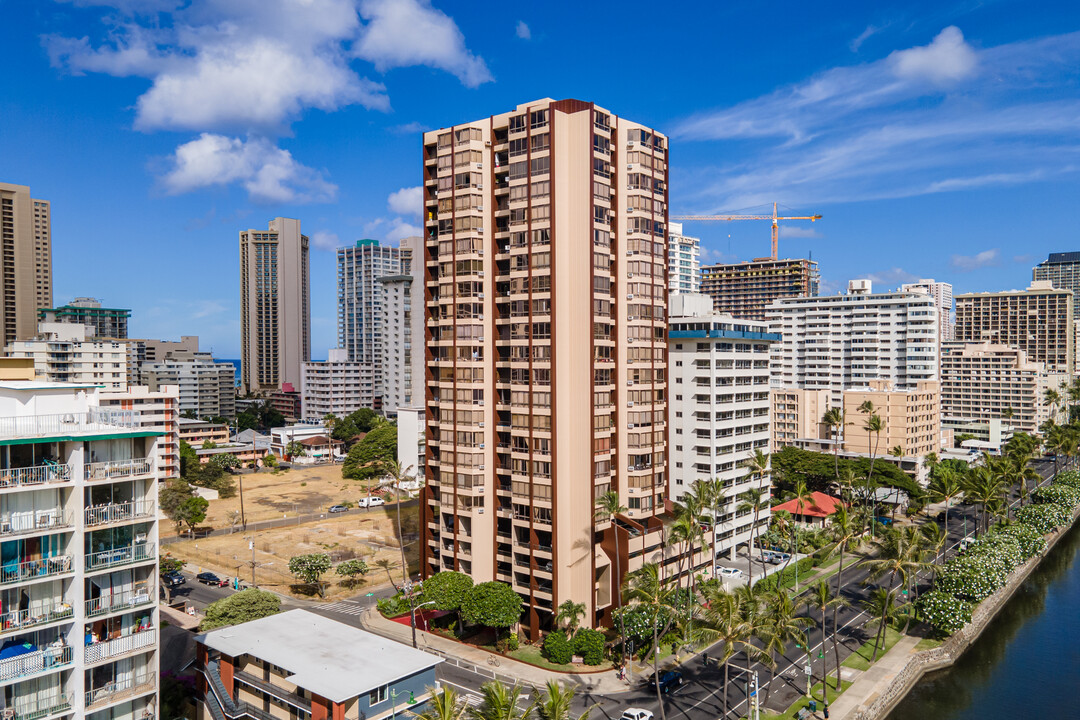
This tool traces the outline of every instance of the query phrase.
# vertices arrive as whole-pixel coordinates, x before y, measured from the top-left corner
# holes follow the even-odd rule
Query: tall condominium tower
[[[669,259],[669,293],[698,293],[700,289],[701,272],[700,259],[700,238],[690,237],[683,234],[682,223],[669,223],[668,249]]]
[[[1028,359],[1034,362],[1045,363],[1049,372],[1073,373],[1075,358],[1074,298],[1072,290],[1055,288],[1050,280],[1036,280],[1024,291],[1015,291],[970,293],[957,296],[956,341],[1002,344],[1025,351]]]
[[[301,363],[310,360],[310,293],[309,238],[300,233],[300,220],[279,217],[269,222],[268,230],[250,229],[239,233],[240,252],[242,388],[246,392],[277,390],[285,381],[299,388],[302,381]]]
[[[766,320],[765,308],[773,301],[784,298],[817,297],[819,287],[819,275],[817,263],[806,259],[780,259],[761,258],[748,262],[717,264],[703,267],[701,271],[701,292],[712,297],[715,312],[731,314],[736,317],[758,320]]]
[[[51,223],[50,201],[31,198],[29,187],[0,182],[0,272],[0,287],[0,339],[5,345],[15,340],[33,337],[36,332],[37,310],[52,307]]]
[[[380,245],[378,240],[364,239],[356,242],[355,246],[339,248],[337,252],[338,334],[338,347],[346,350],[350,361],[371,364],[376,363],[382,338],[377,326],[382,302],[382,289],[378,280],[382,276],[399,275],[401,271],[401,252],[399,248]]]
[[[1050,253],[1048,259],[1033,268],[1033,280],[1047,280],[1051,282],[1054,288],[1073,290],[1074,318],[1080,319],[1080,252],[1064,252],[1062,253]]]
[[[568,598],[586,604],[586,626],[609,621],[608,613],[619,604],[617,570],[623,574],[646,562],[659,562],[665,575],[677,572],[675,558],[662,544],[659,519],[667,493],[667,253],[666,238],[668,145],[666,136],[583,101],[541,99],[508,112],[424,134],[427,483],[422,494],[421,568],[425,576],[450,568],[471,574],[476,581],[502,580],[525,598],[524,625],[532,637],[551,624],[555,607]],[[595,500],[611,490],[628,510],[613,521],[596,513]]]
[[[128,324],[131,314],[131,309],[104,308],[98,299],[81,297],[76,298],[66,305],[56,308],[39,308],[38,313],[39,322],[56,323],[66,323],[92,326],[95,337],[125,339],[128,335]]]
[[[953,317],[954,311],[953,287],[951,283],[939,282],[932,279],[921,279],[917,282],[901,284],[901,292],[923,292],[932,297],[938,310],[939,330],[940,337],[943,342],[953,339],[955,328]]]

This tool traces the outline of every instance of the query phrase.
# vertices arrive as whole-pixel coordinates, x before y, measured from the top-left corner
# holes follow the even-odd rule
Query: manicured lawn
[[[794,718],[797,712],[808,705],[810,698],[803,696],[791,706],[783,714],[776,714],[761,712],[761,718],[768,720],[790,720]],[[817,701],[818,713],[822,712],[824,700],[821,682],[814,684],[811,693],[812,698]],[[829,677],[829,702],[834,702],[839,693],[835,692],[835,677]],[[850,687],[852,682],[841,680],[841,693]]]
[[[506,656],[550,670],[565,672],[600,671],[610,669],[611,663],[605,659],[603,664],[596,666],[590,666],[571,664],[562,665],[553,663],[542,656],[540,648],[529,645],[521,645],[518,650],[507,652]],[[493,650],[493,646],[482,646],[488,650]]]
[[[865,671],[871,667],[871,658],[874,652],[874,639],[865,643],[842,663],[842,666]],[[901,633],[890,626],[886,626],[884,641],[876,654],[879,659],[902,637]],[[871,633],[876,630],[876,624],[871,624],[868,629]]]
[[[917,652],[938,647],[942,644],[941,640],[930,638],[923,638],[915,645],[915,651]]]

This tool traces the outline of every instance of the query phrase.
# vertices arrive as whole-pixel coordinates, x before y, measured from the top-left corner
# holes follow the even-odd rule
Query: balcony
[[[84,523],[86,527],[92,527],[114,523],[119,523],[142,518],[152,517],[156,512],[156,504],[151,501],[144,500],[121,503],[115,503],[85,508],[84,513]]]
[[[35,610],[16,610],[0,615],[0,634],[7,634],[17,632],[22,632],[37,626],[68,619],[73,618],[73,608],[69,604],[62,602],[56,602],[52,607]]]
[[[0,516],[0,537],[6,537],[49,532],[59,529],[72,528],[73,520],[71,513],[65,514],[60,507],[51,509],[13,513],[5,513]]]
[[[33,487],[56,483],[69,482],[72,478],[72,468],[70,464],[48,463],[43,465],[15,468],[0,469],[0,490],[21,487]]]
[[[71,703],[71,697],[68,693],[58,692],[51,695],[41,698],[32,695],[26,698],[15,697],[8,701],[8,707],[14,713],[4,715],[11,720],[37,720],[54,715],[70,712],[72,708]]]
[[[85,601],[85,612],[87,619],[115,612],[125,611],[153,604],[153,600],[148,587],[144,586],[91,599]]]
[[[73,562],[71,555],[59,555],[46,558],[19,563],[0,566],[0,585],[5,585],[56,576],[72,571]]]
[[[156,633],[153,627],[148,629],[125,636],[92,644],[85,647],[85,662],[89,664],[112,658],[153,647],[156,645]]]
[[[154,544],[141,543],[128,546],[115,548],[85,555],[85,571],[90,572],[140,562],[156,560]]]
[[[140,427],[141,420],[140,413],[136,411],[95,408],[86,412],[0,417],[0,440],[27,438],[55,438],[69,436],[125,431]]]
[[[15,657],[0,661],[0,683],[36,674],[56,668],[72,664],[72,649],[69,645],[60,647],[49,647],[24,653]]]
[[[85,691],[85,709],[89,712],[120,701],[136,697],[153,691],[156,687],[156,677],[151,673],[143,673],[123,681],[106,683],[102,687]]]
[[[85,464],[85,480],[90,481],[124,479],[150,474],[152,465],[149,458],[133,458],[133,459],[92,463]]]

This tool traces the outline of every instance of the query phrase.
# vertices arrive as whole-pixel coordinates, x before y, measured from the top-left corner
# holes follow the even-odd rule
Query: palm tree
[[[880,587],[875,587],[868,600],[864,602],[864,607],[871,616],[872,620],[877,620],[879,624],[875,639],[874,649],[872,654],[871,663],[876,662],[877,654],[884,636],[887,623],[894,619],[897,612],[895,591]]]
[[[836,639],[837,626],[836,621],[836,614],[839,608],[847,605],[848,601],[842,595],[833,595],[830,589],[829,584],[825,579],[821,579],[811,590],[808,597],[808,603],[812,608],[820,610],[821,616],[821,628],[823,640],[822,649],[823,662],[822,669],[822,677],[825,707],[828,705],[828,677],[825,641],[827,629],[826,624],[826,612],[831,609],[833,613],[833,627],[831,639],[835,654],[837,673],[837,680],[838,690],[840,681],[839,674],[839,648]],[[808,656],[810,651],[807,647]]]
[[[854,488],[858,479],[854,470],[850,465],[846,465],[844,469],[840,474],[838,480],[841,490],[841,494],[847,502],[852,502],[854,495]]]
[[[798,610],[792,597],[787,591],[777,586],[774,591],[768,594],[765,612],[766,621],[765,650],[770,659],[769,666],[774,673],[777,663],[772,654],[778,652],[783,654],[788,643],[794,642],[805,647],[807,643],[804,627],[812,622],[811,618],[797,615]],[[766,689],[765,702],[767,704],[772,682]]]
[[[760,529],[759,518],[761,510],[768,508],[770,495],[768,488],[752,487],[738,495],[740,502],[736,511],[740,513],[747,511],[753,512],[753,524],[751,530],[751,546],[749,550],[749,572],[748,581],[749,585],[753,585],[753,572],[754,554]],[[764,573],[764,559],[759,552],[759,556]]]
[[[661,582],[658,565],[650,563],[628,575],[624,591],[626,598],[631,604],[643,607],[651,626],[652,639],[653,675],[655,690],[661,714],[661,720],[666,720],[666,713],[659,680],[659,642],[677,620],[677,611],[675,606],[677,589]]]
[[[804,478],[799,477],[795,482],[793,488],[788,494],[788,500],[795,500],[797,512],[805,510],[813,506],[813,497],[806,484]],[[797,522],[793,519],[791,523],[792,541],[792,551],[785,566],[784,570],[786,570],[792,559],[799,549],[798,542],[798,531]],[[798,565],[796,562],[795,588],[794,588],[796,595],[798,592]]]
[[[444,684],[438,692],[431,690],[430,698],[426,704],[426,708],[423,712],[417,713],[406,710],[410,715],[418,720],[464,720],[467,713],[467,704],[463,702],[457,692],[451,687]]]
[[[927,491],[931,499],[945,503],[945,530],[947,535],[949,528],[949,509],[951,502],[962,494],[963,490],[961,483],[956,474],[951,468],[943,465],[937,471],[930,481]]]
[[[729,501],[723,481],[717,477],[707,481],[699,481],[694,484],[700,484],[700,492],[704,502],[704,507],[710,511],[712,516],[711,538],[710,543],[712,555],[712,562],[714,577],[716,572],[716,540],[718,515],[725,510]]]
[[[571,709],[576,690],[574,686],[560,683],[552,679],[547,681],[546,690],[543,694],[535,693],[532,705],[537,720],[571,720]],[[591,711],[591,706],[578,716],[575,720],[587,720]]]
[[[401,589],[395,581],[390,571],[393,566],[392,562],[385,558],[376,560],[374,564],[385,571],[392,585],[396,591]]]
[[[572,599],[568,599],[559,605],[554,623],[557,626],[565,622],[567,627],[567,635],[572,638],[576,633],[581,619],[587,612],[585,603],[576,603]]]
[[[866,484],[867,492],[867,499],[869,502],[871,484],[875,463],[877,451],[881,433],[884,429],[884,423],[880,416],[875,413],[871,413],[865,422],[864,427],[868,434],[868,446],[869,444],[869,436],[872,434],[876,435],[874,444],[870,450],[870,470],[868,475]],[[871,531],[873,535],[873,525],[871,525]]]
[[[1000,412],[1000,417],[1005,420],[1010,420],[1014,417],[1015,413],[1012,407],[1006,407]]]
[[[970,468],[963,483],[965,497],[980,505],[982,518],[981,523],[976,523],[976,536],[978,536],[980,524],[984,533],[989,527],[989,512],[1000,503],[1005,489],[1004,484],[999,475],[992,469],[995,464],[995,460],[991,456],[984,454],[984,465]]]
[[[412,466],[403,466],[399,460],[391,460],[384,463],[385,477],[379,487],[390,487],[394,489],[396,495],[400,490],[401,484],[408,477],[408,473],[412,470]],[[408,568],[404,549],[405,545],[402,527],[401,508],[401,499],[398,495],[396,505],[396,521],[401,557],[401,564],[404,580],[408,581]]]
[[[908,528],[890,527],[878,538],[871,542],[876,551],[858,563],[868,568],[870,579],[876,580],[885,574],[889,575],[888,589],[892,591],[898,578],[902,585],[906,585],[910,577],[925,565],[918,556],[918,529],[914,527]]]
[[[475,707],[468,707],[467,712],[470,720],[527,720],[534,710],[534,704],[530,704],[523,710],[518,707],[518,703],[522,698],[523,690],[517,686],[510,687],[495,680],[484,683],[480,688],[481,698],[480,704]]]
[[[1051,418],[1057,418],[1057,408],[1061,402],[1061,396],[1057,389],[1047,388],[1044,392],[1044,405],[1050,407],[1051,411]]]
[[[904,458],[904,448],[900,445],[896,445],[888,451],[889,455],[895,457],[900,458]]]
[[[627,512],[628,508],[621,504],[617,491],[609,490],[595,500],[595,513],[598,518],[607,520],[611,522],[615,548],[615,576],[612,583],[613,594],[617,602],[616,611],[622,606],[622,598],[619,589],[622,581],[619,540],[619,532],[616,522],[616,516]],[[626,646],[624,622],[620,613],[619,620],[619,630],[621,654],[625,659],[626,653]]]
[[[723,690],[723,711],[720,717],[726,719],[728,714],[728,701],[727,692],[729,685],[730,660],[740,648],[749,646],[749,625],[743,614],[739,595],[728,592],[717,585],[709,585],[703,591],[705,603],[703,628],[700,632],[705,636],[723,643],[717,663],[724,668]]]
[[[821,422],[829,427],[832,435],[834,451],[834,472],[839,479],[838,454],[841,434],[845,425],[850,424],[846,422],[844,411],[840,408],[831,408],[824,413]]]
[[[933,562],[936,564],[941,557],[941,553],[947,541],[947,531],[945,531],[935,522],[930,522],[919,526],[921,539],[925,545],[926,550],[932,554],[934,558]]]

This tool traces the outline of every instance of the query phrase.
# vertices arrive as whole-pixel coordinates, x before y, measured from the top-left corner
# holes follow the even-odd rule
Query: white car
[[[357,505],[362,508],[379,506],[385,504],[385,502],[381,497],[375,496],[368,497],[363,497],[358,500]]]
[[[717,576],[722,579],[736,578],[741,577],[743,573],[741,569],[737,568],[723,567],[718,571]]]
[[[630,708],[625,710],[620,719],[621,720],[653,720],[654,714],[650,711],[639,708]]]

